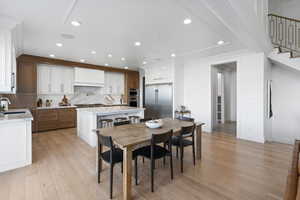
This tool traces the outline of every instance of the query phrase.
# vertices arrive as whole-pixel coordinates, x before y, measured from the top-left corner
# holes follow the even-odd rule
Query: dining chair
[[[177,150],[179,147],[180,151],[180,155],[181,169],[181,173],[183,173],[183,167],[184,149],[185,147],[192,146],[193,159],[193,163],[195,166],[195,143],[194,136],[195,128],[195,124],[191,125],[193,126],[182,127],[180,133],[180,135],[175,137],[172,137],[172,145],[175,146],[176,146]],[[191,138],[191,140],[189,139],[187,138]]]
[[[130,121],[128,120],[124,121],[120,121],[114,122],[114,126],[118,126],[130,124]]]
[[[123,151],[120,149],[115,147],[113,143],[112,138],[111,136],[104,136],[100,134],[100,131],[97,131],[98,143],[98,183],[100,183],[100,174],[102,170],[102,168],[101,159],[106,162],[110,164],[110,199],[112,199],[113,189],[113,169],[115,164],[120,163],[121,163],[121,173],[123,169]],[[102,153],[101,154],[103,145],[104,146],[109,148],[109,150]]]
[[[115,121],[120,122],[118,121],[123,121],[127,120],[127,117],[119,117],[115,118]]]
[[[135,181],[136,186],[138,184],[137,180],[138,174],[138,161],[137,163],[138,156],[141,156],[150,159],[151,179],[151,191],[154,192],[154,178],[155,160],[159,159],[164,158],[167,156],[171,157],[170,158],[170,163],[171,179],[173,179],[173,172],[172,151],[172,136],[173,132],[172,130],[168,131],[168,132],[160,134],[152,134],[151,141],[151,145],[143,147],[140,148],[135,150],[133,154],[135,155],[135,177],[136,183]],[[162,143],[164,144],[166,143],[168,147],[168,149],[158,145]]]
[[[101,119],[99,120],[100,124],[100,127],[103,128],[108,127],[112,127],[113,125],[113,120],[111,119]]]
[[[138,116],[130,116],[128,117],[132,124],[133,123],[139,123],[140,121],[140,117]]]
[[[181,116],[182,117],[178,117],[177,119],[182,121],[193,122],[194,124],[194,118],[187,117]],[[178,154],[179,148],[177,145],[176,150],[176,157],[178,160]],[[179,136],[172,136],[174,137],[171,137],[175,139],[175,138]]]

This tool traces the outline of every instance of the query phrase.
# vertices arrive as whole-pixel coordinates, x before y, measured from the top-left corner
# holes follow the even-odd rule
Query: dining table
[[[168,131],[173,130],[173,136],[179,135],[182,127],[190,126],[193,125],[193,122],[185,121],[176,119],[168,118],[162,119],[162,127],[153,129],[146,126],[145,123],[138,123],[119,126],[100,128],[94,131],[99,131],[101,135],[106,136],[111,136],[114,144],[123,150],[123,200],[132,200],[132,179],[132,154],[133,150],[140,146],[149,143],[150,145],[152,134],[159,134],[164,133]],[[194,124],[196,125],[195,134],[194,133],[196,144],[196,159],[199,160],[201,159],[202,127],[205,123],[197,122]],[[103,161],[100,161],[101,166]]]

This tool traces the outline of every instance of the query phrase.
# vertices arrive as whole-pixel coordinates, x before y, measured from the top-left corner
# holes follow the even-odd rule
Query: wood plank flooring
[[[174,157],[174,181],[170,180],[169,165],[163,167],[162,162],[157,162],[155,174],[155,193],[150,193],[149,166],[149,161],[139,163],[139,186],[133,185],[133,193],[134,199],[143,200],[150,199],[161,200],[181,200],[185,199],[194,200],[282,200],[288,168],[291,158],[292,146],[278,143],[259,144],[240,140],[222,133],[214,134],[203,134],[203,153],[202,160],[194,167],[192,163],[192,156],[190,148],[186,150],[184,160],[184,173],[180,174],[180,162]],[[96,200],[109,199],[109,175],[108,166],[104,164],[104,170],[101,176],[101,183],[97,185],[97,178],[95,168],[96,164],[95,160],[96,150],[90,147],[76,136],[75,128],[36,134],[33,137],[33,164],[30,166],[6,172],[0,174],[0,200]],[[122,199],[122,177],[119,164],[114,168],[114,199]]]

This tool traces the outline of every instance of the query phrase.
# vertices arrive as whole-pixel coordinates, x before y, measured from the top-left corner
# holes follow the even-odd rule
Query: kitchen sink
[[[9,111],[5,112],[3,112],[1,113],[5,115],[16,114],[24,114],[27,112],[23,111]]]

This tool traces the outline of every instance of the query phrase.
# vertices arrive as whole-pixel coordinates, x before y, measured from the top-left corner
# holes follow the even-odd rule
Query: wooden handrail
[[[271,14],[273,13],[269,14],[268,15],[268,16],[272,16],[284,19],[292,21],[299,22],[300,24],[300,20],[287,17],[282,16],[275,14]]]

